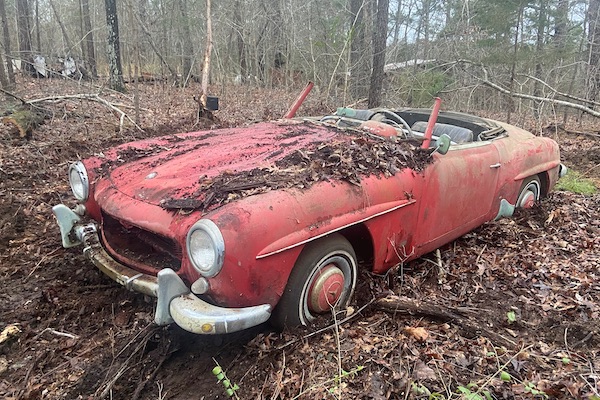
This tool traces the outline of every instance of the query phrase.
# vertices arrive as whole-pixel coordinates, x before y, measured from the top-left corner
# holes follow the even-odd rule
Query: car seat
[[[433,135],[438,137],[444,134],[448,135],[451,139],[451,141],[457,144],[472,142],[473,140],[473,131],[469,129],[453,125],[446,124],[442,123],[435,123],[433,131]],[[424,133],[426,129],[427,125],[427,121],[418,121],[412,125],[411,129],[416,132]]]

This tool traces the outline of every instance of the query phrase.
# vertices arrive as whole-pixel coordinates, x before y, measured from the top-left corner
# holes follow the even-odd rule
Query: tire
[[[345,308],[352,296],[356,284],[357,268],[357,262],[355,253],[350,243],[341,234],[334,234],[308,244],[302,251],[293,268],[282,296],[273,313],[271,324],[280,329],[302,325],[309,326],[321,315],[331,315],[331,309],[340,310]]]
[[[524,180],[520,190],[519,195],[515,204],[516,208],[531,208],[534,204],[540,200],[541,196],[541,184],[540,180],[538,176],[532,176]]]

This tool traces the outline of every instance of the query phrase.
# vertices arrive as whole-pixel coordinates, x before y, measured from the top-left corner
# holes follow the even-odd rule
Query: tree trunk
[[[368,62],[367,55],[367,45],[365,41],[364,10],[366,0],[350,0],[350,22],[351,26],[350,33],[351,37],[350,50],[350,64],[348,70],[350,74],[350,95],[356,99],[365,97],[367,93]]]
[[[10,86],[5,69],[4,64],[5,66],[4,60],[4,56],[3,58],[1,51],[0,54],[0,87],[5,89],[8,90],[9,86]]]
[[[600,86],[600,4],[600,0],[589,0],[588,17],[589,28],[588,35],[589,72],[589,98],[592,100],[596,100]]]
[[[4,48],[5,54],[7,58],[6,62],[7,70],[8,86],[8,90],[15,86],[15,79],[11,55],[11,50],[9,30],[7,17],[6,15],[5,0],[0,0],[0,22],[2,26],[3,37],[4,41]]]
[[[247,78],[248,72],[246,57],[244,37],[244,28],[242,20],[242,16],[241,12],[243,4],[241,0],[236,0],[234,7],[234,11],[233,20],[234,28],[237,40],[237,49],[239,65],[239,72],[242,82],[246,82]]]
[[[97,78],[97,66],[95,56],[94,39],[92,26],[90,16],[89,0],[80,0],[81,9],[82,13],[83,27],[85,47],[85,57],[86,65],[89,70],[90,74],[93,78]]]
[[[194,50],[193,46],[193,42],[191,39],[191,33],[189,23],[187,5],[186,0],[178,0],[178,4],[180,12],[182,35],[181,40],[183,45],[182,66],[182,76],[181,85],[185,86],[192,73],[192,63]]]
[[[199,103],[198,118],[206,117],[211,118],[213,114],[207,108],[207,102],[208,88],[210,65],[212,48],[213,44],[212,31],[211,6],[211,0],[206,0],[206,29],[207,35],[205,52],[203,65],[201,85],[201,92],[198,101]]]
[[[161,65],[166,66],[170,73],[174,81],[177,81],[177,73],[167,62],[165,58],[157,46],[153,39],[151,34],[143,22],[139,13],[136,13],[135,16],[142,31],[147,38],[150,45],[154,52],[158,57],[161,62]],[[166,31],[164,34],[166,35]]]
[[[56,20],[60,27],[64,42],[66,48],[65,55],[66,56],[70,56],[73,49],[73,46],[69,37],[65,26],[62,21],[58,12],[52,0],[48,0],[51,7],[55,16]]]
[[[108,31],[108,60],[110,72],[110,87],[114,90],[124,92],[125,90],[123,79],[120,51],[118,18],[117,11],[116,0],[105,0],[106,15]]]
[[[569,8],[569,0],[558,0],[554,28],[554,34],[553,39],[554,45],[559,54],[559,58],[562,58],[562,54],[564,53],[567,41],[568,36]]]
[[[389,0],[378,0],[377,5],[376,22],[375,22],[373,38],[373,65],[369,92],[368,107],[372,108],[380,106],[381,102],[384,73],[386,46],[388,15]]]
[[[516,25],[513,46],[513,58],[511,68],[510,82],[509,87],[509,91],[512,93],[514,89],[514,85],[516,76],[516,68],[518,52],[518,42],[521,23],[523,15],[524,7],[521,2],[519,5]],[[514,100],[511,95],[507,100],[508,101],[507,114],[507,123],[510,123],[512,114],[515,108],[515,104]]]
[[[41,37],[39,19],[40,21],[39,12],[39,0],[35,0],[35,21],[36,41],[36,51],[40,54],[42,50],[41,45]]]
[[[539,0],[539,12],[537,24],[536,53],[535,77],[540,80],[542,80],[542,65],[544,44],[546,23],[546,0]],[[542,96],[541,89],[541,85],[539,81],[535,81],[533,95],[540,98]],[[542,106],[542,102],[534,102],[534,116],[537,120],[540,115],[540,109]]]
[[[9,115],[0,120],[6,125],[12,126],[15,133],[18,133],[21,138],[30,137],[33,130],[43,122],[46,117],[44,113],[39,110],[25,106],[15,111]]]
[[[30,30],[30,18],[29,5],[27,0],[16,0],[18,37],[20,58],[25,63],[22,67],[25,71],[31,73],[35,72],[33,65],[33,61],[31,45]]]

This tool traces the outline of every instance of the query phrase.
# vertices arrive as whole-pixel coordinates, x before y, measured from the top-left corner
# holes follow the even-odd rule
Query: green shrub
[[[566,175],[559,180],[556,186],[556,189],[559,190],[567,191],[578,194],[589,195],[595,194],[598,190],[592,180],[586,178],[576,171],[572,170],[569,170]]]

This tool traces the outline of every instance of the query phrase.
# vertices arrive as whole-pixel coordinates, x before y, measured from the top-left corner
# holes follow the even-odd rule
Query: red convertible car
[[[516,207],[528,207],[551,190],[566,168],[560,163],[558,146],[553,140],[535,136],[517,127],[465,114],[417,109],[389,109],[357,110],[342,107],[334,114],[320,118],[286,119],[243,127],[171,135],[125,144],[69,166],[70,186],[79,204],[71,209],[62,203],[52,208],[61,230],[63,247],[82,245],[84,254],[104,273],[128,289],[158,298],[154,320],[159,324],[175,323],[188,331],[203,334],[218,334],[242,330],[269,320],[279,327],[311,324],[317,317],[345,309],[355,289],[359,261],[365,261],[375,273],[382,273],[401,262],[412,260],[457,238],[488,221],[511,215]]]

